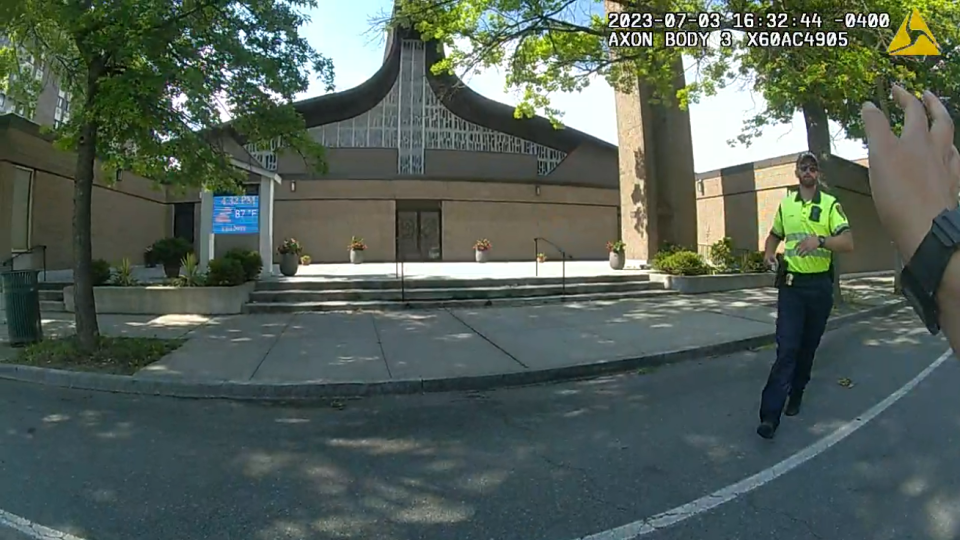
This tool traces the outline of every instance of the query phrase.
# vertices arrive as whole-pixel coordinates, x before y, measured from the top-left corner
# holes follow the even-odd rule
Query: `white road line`
[[[16,530],[32,540],[84,540],[84,539],[64,532],[55,530],[33,522],[29,520],[2,510],[0,510],[0,529],[6,528]]]
[[[612,529],[576,539],[580,540],[632,540],[676,524],[725,504],[774,480],[824,452],[872,420],[910,392],[953,354],[953,350],[948,350],[914,378],[888,397],[875,405],[860,416],[842,426],[834,432],[771,467],[752,476],[693,501],[647,518]]]

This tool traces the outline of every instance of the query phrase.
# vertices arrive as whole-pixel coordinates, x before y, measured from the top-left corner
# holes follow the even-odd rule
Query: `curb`
[[[634,370],[644,367],[655,367],[688,360],[727,355],[775,343],[775,333],[769,333],[747,338],[697,347],[692,347],[637,357],[549,369],[482,376],[347,383],[256,383],[150,379],[127,376],[71,371],[0,363],[0,379],[81,390],[195,399],[223,399],[253,401],[288,401],[461,391],[478,391],[581,379]],[[827,332],[867,319],[893,313],[905,305],[905,301],[899,300],[858,312],[833,318],[828,321]]]

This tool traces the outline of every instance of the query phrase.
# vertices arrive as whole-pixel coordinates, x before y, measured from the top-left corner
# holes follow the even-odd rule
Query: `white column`
[[[260,277],[267,277],[273,275],[273,228],[274,204],[276,183],[273,178],[261,177],[259,197],[259,250],[263,263],[263,269]]]
[[[198,259],[200,270],[207,271],[209,261],[213,259],[215,251],[215,236],[213,233],[213,193],[205,189],[201,191],[200,232],[199,236]]]

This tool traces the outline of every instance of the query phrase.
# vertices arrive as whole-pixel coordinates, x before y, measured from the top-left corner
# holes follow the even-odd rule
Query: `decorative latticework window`
[[[403,175],[424,175],[424,151],[428,149],[524,154],[536,156],[538,163],[538,175],[547,175],[566,157],[565,153],[533,142],[486,128],[460,118],[444,107],[430,86],[426,76],[425,44],[419,40],[403,40],[400,71],[397,80],[384,99],[370,110],[354,118],[309,129],[317,141],[330,148],[398,148],[397,173]],[[248,149],[270,170],[276,169],[275,146],[271,148],[249,145]]]
[[[277,171],[277,158],[276,151],[281,145],[281,138],[276,138],[271,140],[258,143],[252,143],[245,146],[245,149],[268,171]]]
[[[61,89],[58,92],[57,104],[54,113],[54,127],[59,128],[64,124],[69,121],[70,115],[70,97],[65,90]]]

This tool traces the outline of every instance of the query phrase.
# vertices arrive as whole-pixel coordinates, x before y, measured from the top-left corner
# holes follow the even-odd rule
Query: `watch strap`
[[[931,228],[906,266],[925,294],[930,296],[933,300],[952,257],[960,246],[960,209],[942,211],[933,221]]]

